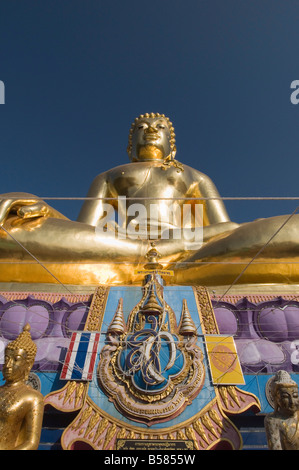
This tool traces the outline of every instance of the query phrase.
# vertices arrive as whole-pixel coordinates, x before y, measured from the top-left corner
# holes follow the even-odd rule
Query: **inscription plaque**
[[[116,450],[135,450],[133,451],[141,450],[145,450],[149,451],[154,450],[166,451],[171,450],[194,450],[194,444],[192,440],[170,440],[148,439],[116,439]]]

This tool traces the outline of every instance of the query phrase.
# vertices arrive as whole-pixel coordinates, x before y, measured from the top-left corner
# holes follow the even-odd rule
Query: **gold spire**
[[[117,309],[114,316],[112,321],[109,326],[107,332],[110,332],[120,334],[124,333],[126,329],[123,313],[123,298],[120,298],[118,304]]]
[[[192,319],[188,308],[186,299],[183,299],[183,304],[181,320],[180,325],[179,334],[184,335],[195,335],[196,333],[196,328],[194,323]]]
[[[162,313],[163,309],[163,308],[159,303],[156,297],[154,290],[154,283],[152,283],[149,288],[149,295],[146,301],[142,307],[141,310],[144,311],[149,311],[153,312]]]

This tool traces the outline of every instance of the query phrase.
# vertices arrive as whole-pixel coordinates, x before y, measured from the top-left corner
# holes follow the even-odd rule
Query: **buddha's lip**
[[[156,134],[152,133],[149,133],[144,135],[144,140],[156,140],[160,137]]]

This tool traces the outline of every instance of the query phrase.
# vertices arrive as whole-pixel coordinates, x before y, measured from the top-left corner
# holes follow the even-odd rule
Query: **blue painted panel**
[[[164,289],[164,298],[166,302],[172,309],[175,312],[177,324],[179,324],[182,311],[183,299],[187,299],[188,308],[197,330],[198,334],[198,339],[197,344],[201,349],[204,355],[204,363],[206,371],[205,381],[202,389],[198,396],[193,400],[191,405],[187,406],[185,410],[176,418],[169,421],[151,426],[151,429],[171,426],[184,421],[194,416],[210,402],[215,396],[215,391],[210,379],[201,325],[193,289],[187,286],[166,286]],[[131,311],[142,298],[142,287],[121,287],[111,287],[108,296],[102,327],[102,332],[105,332],[112,320],[118,305],[119,299],[123,297],[123,310],[125,322],[127,320]],[[126,418],[118,412],[114,405],[102,391],[97,384],[96,373],[94,373],[94,378],[90,384],[88,394],[97,406],[112,416],[125,422],[137,426],[146,428],[146,425]],[[105,344],[105,335],[101,335],[99,350],[100,352]],[[99,361],[98,357],[95,368],[95,372]]]

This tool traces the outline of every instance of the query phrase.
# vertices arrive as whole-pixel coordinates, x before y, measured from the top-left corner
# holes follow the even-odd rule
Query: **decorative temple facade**
[[[138,317],[147,289],[143,286],[105,286],[77,288],[73,294],[61,292],[61,287],[32,285],[30,291],[22,284],[18,290],[3,290],[0,295],[1,363],[3,363],[5,345],[18,335],[20,325],[30,323],[32,338],[37,346],[36,360],[30,375],[30,383],[44,395],[46,404],[40,449],[114,449],[123,446],[137,449],[146,440],[162,449],[162,442],[171,440],[181,445],[197,449],[266,449],[267,445],[263,422],[264,416],[274,408],[269,386],[275,372],[281,369],[288,371],[298,383],[298,318],[299,300],[292,287],[281,286],[279,296],[272,286],[239,286],[218,301],[221,296],[220,287],[174,286],[166,284],[163,288],[163,300],[166,306],[165,328],[161,329],[161,356],[165,363],[154,369],[161,373],[162,408],[157,395],[145,393],[155,381],[154,371],[147,377],[149,384],[134,382],[130,374],[135,360],[141,357],[140,345],[154,336],[153,323],[141,325]],[[95,360],[90,367],[92,373],[89,380],[82,379],[82,364],[77,363],[70,370],[74,375],[61,377],[66,362],[73,332],[99,332]],[[218,344],[221,338],[233,337],[237,353],[221,360],[220,371],[225,375],[236,360],[241,364],[232,385],[213,382],[207,345],[209,335],[216,335]],[[131,360],[123,370],[123,378],[118,376],[119,368],[109,370],[115,352],[124,343],[122,355],[130,354]],[[128,344],[134,347],[128,353]],[[180,392],[174,392],[178,383]],[[170,371],[162,373],[161,367]],[[183,332],[184,321],[187,333]],[[177,347],[180,339],[183,346]],[[150,363],[150,354],[145,363]],[[172,358],[170,344],[174,350]]]
[[[128,151],[132,162],[97,177],[93,183],[77,222],[70,221],[35,196],[13,193],[0,203],[0,256],[2,267],[0,273],[0,366],[6,362],[5,347],[17,338],[26,325],[30,325],[31,338],[38,349],[27,383],[44,397],[44,411],[39,449],[88,450],[214,450],[269,449],[263,419],[276,408],[273,392],[273,378],[278,371],[288,372],[293,384],[299,384],[299,279],[297,246],[299,221],[297,215],[265,219],[242,225],[232,223],[212,182],[204,175],[175,161],[174,130],[168,119],[156,113],[138,117],[130,132]],[[201,201],[200,224],[202,241],[157,235],[155,243],[142,236],[132,238],[132,230],[147,230],[147,219],[126,222],[126,236],[115,237],[111,220],[105,219],[105,230],[97,224],[102,221],[104,208],[98,201],[122,193],[124,197],[142,199],[146,208],[150,189],[162,199]],[[163,218],[162,229],[176,234],[179,218],[170,224]],[[158,206],[153,223],[165,213],[165,203]],[[117,234],[123,235],[125,226],[118,223]]]

